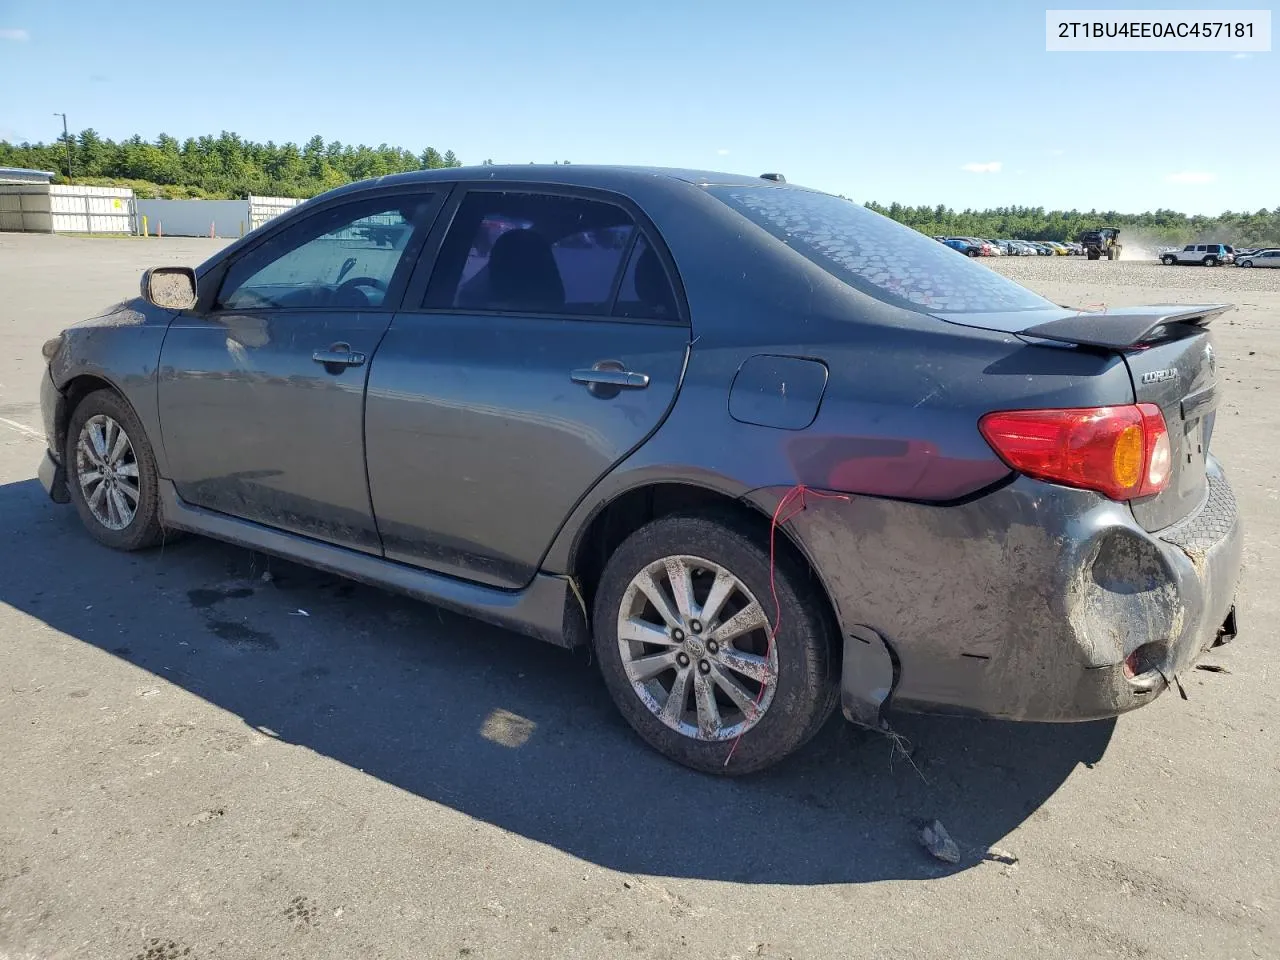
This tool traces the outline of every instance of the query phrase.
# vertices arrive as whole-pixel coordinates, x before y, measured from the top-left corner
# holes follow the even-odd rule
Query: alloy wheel
[[[762,605],[740,579],[721,565],[696,556],[680,555],[653,561],[633,577],[624,592],[618,612],[617,635],[623,668],[637,696],[668,728],[696,740],[717,741],[736,738],[759,723],[771,705],[777,685],[778,660],[769,620]]]
[[[98,414],[89,418],[81,429],[75,449],[77,478],[87,507],[97,521],[109,530],[122,530],[129,526],[136,514],[140,498],[138,462],[131,440],[118,422],[107,414]]]

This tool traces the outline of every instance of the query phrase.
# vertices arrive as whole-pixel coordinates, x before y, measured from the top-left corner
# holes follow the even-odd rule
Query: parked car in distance
[[[1210,243],[1208,244],[1188,244],[1181,250],[1169,251],[1161,255],[1161,262],[1166,265],[1183,264],[1200,264],[1204,266],[1216,266],[1233,262],[1234,257],[1230,247],[1224,244]]]
[[[982,241],[973,238],[963,237],[950,237],[945,241],[947,244],[971,257],[977,257],[987,255],[985,252],[986,246]]]
[[[1280,268],[1280,249],[1260,250],[1237,256],[1236,262],[1237,266],[1244,268],[1260,267],[1265,268]]]
[[[47,443],[37,474],[53,501],[71,504],[92,538],[122,552],[157,546],[179,530],[209,536],[394,590],[566,647],[590,645],[608,693],[639,737],[672,760],[712,774],[757,772],[794,753],[840,708],[850,722],[892,734],[892,709],[1048,722],[1110,717],[1149,703],[1209,647],[1232,637],[1243,536],[1232,493],[1212,447],[1218,376],[1208,327],[1229,305],[1117,307],[1099,315],[1062,307],[857,203],[761,176],[577,165],[490,166],[419,171],[345,185],[301,204],[219,251],[198,267],[156,267],[142,275],[141,294],[54,336],[42,347],[41,406]],[[380,246],[364,227],[397,226],[403,243]],[[423,648],[451,659],[439,635]],[[262,660],[264,678],[290,659]]]

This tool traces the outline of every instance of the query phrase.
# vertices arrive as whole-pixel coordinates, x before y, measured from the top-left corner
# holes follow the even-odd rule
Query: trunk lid
[[[939,314],[934,316],[952,323],[1014,334],[1030,342],[1047,341],[1089,349],[1119,352],[1128,367],[1136,401],[1156,404],[1161,408],[1168,428],[1174,466],[1168,486],[1160,495],[1130,502],[1135,518],[1147,531],[1157,531],[1179,521],[1195,510],[1207,494],[1206,466],[1217,409],[1221,398],[1216,359],[1207,324],[1232,308],[1229,304],[1206,305],[1158,305],[1113,309],[1104,312],[1044,311],[998,314]]]

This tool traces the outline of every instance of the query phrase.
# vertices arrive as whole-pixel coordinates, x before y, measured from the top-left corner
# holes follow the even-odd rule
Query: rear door
[[[453,201],[414,281],[371,366],[365,424],[369,481],[373,508],[388,558],[470,580],[511,588],[527,585],[567,515],[594,483],[660,425],[676,396],[690,334],[672,263],[640,210],[613,194],[472,186]]]
[[[370,507],[364,465],[363,426],[364,390],[369,363],[403,294],[423,240],[441,203],[436,194],[415,191],[380,194],[329,204],[268,234],[221,269],[207,302],[172,322],[162,349],[158,390],[163,440],[176,491],[188,503],[373,554],[382,553]]]

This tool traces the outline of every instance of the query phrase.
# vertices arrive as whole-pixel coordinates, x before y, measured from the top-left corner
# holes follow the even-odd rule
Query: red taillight
[[[1009,467],[1031,477],[1074,487],[1095,490],[1115,500],[1128,500],[1159,494],[1168,484],[1172,470],[1171,446],[1163,414],[1156,404],[1143,404],[1089,408],[1005,411],[987,414],[978,422],[982,434]]]

